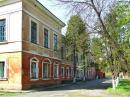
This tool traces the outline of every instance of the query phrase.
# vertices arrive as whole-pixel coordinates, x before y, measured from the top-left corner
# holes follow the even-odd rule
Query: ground
[[[71,84],[55,88],[51,88],[50,90],[50,88],[45,90],[46,89],[40,89],[31,91],[22,95],[14,96],[17,97],[126,97],[128,96],[120,95],[113,95],[107,92],[106,89],[108,87],[111,85],[111,80],[109,79],[99,79],[97,80],[90,81],[84,82],[79,82],[76,84]],[[15,97],[13,96],[8,96],[11,97]],[[3,97],[5,96],[0,96]]]

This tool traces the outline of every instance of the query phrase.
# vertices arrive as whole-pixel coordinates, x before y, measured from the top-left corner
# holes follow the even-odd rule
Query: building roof
[[[62,26],[64,27],[65,25],[65,23],[63,22],[58,18],[51,12],[43,5],[37,0],[29,0],[31,1],[41,9],[42,11],[46,12],[46,14],[52,18]]]
[[[65,23],[63,22],[58,18],[51,12],[43,5],[37,0],[26,0],[34,4],[35,5],[44,12],[50,17],[63,27],[65,26]],[[0,6],[4,6],[8,4],[10,4],[21,1],[23,0],[0,0]]]

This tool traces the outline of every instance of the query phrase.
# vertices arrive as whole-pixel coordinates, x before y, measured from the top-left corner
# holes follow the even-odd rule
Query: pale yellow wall
[[[61,46],[61,29],[59,30],[57,29],[57,25],[61,26],[59,24],[52,19],[45,14],[47,13],[42,12],[36,7],[35,9],[35,6],[29,5],[29,4],[25,2],[24,4],[23,2],[23,9],[22,20],[23,18],[22,26],[23,24],[22,28],[23,44],[23,50],[29,52],[36,54],[39,54],[44,56],[53,57],[57,58],[58,56],[60,59],[60,55],[58,53],[54,53],[53,42],[53,35],[55,32],[58,36],[58,45],[59,49],[58,47],[59,50]],[[34,44],[30,43],[30,20],[34,20],[38,25],[38,31],[39,37],[38,35],[39,40],[38,44]],[[45,48],[44,47],[44,28],[48,29],[50,36],[50,47],[49,49]]]
[[[21,69],[22,71],[21,66],[22,68],[21,59],[21,55],[22,57],[21,52],[16,52],[18,53],[6,53],[0,54],[0,61],[2,59],[6,59],[6,63],[7,69],[6,68],[7,72],[7,80],[3,81],[0,81],[0,88],[9,89],[21,89],[22,87],[21,79],[22,75],[21,77],[22,73]]]

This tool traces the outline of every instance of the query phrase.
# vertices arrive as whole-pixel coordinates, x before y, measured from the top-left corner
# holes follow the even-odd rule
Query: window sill
[[[6,41],[2,41],[4,42],[0,42],[0,44],[8,44],[8,42]]]
[[[36,45],[38,45],[38,43],[35,43],[31,42],[31,44]]]
[[[44,78],[41,80],[50,80],[50,78]]]
[[[45,47],[44,48],[49,49],[51,48],[47,47],[43,46]]]
[[[38,79],[29,79],[32,81],[36,81],[40,79]]]
[[[9,79],[5,78],[0,78],[0,81],[7,81]]]
[[[58,50],[56,49],[53,50],[56,52],[58,52]]]
[[[58,80],[60,78],[54,78],[54,80]]]

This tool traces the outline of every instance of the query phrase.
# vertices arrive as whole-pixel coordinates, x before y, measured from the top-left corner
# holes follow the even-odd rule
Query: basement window
[[[6,79],[7,75],[6,77],[6,62],[4,61],[0,61],[0,80],[2,80]]]

